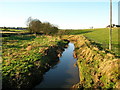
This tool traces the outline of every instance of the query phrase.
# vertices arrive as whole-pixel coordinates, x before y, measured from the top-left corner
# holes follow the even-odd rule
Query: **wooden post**
[[[112,50],[112,0],[110,0],[110,24],[109,37],[109,50]]]

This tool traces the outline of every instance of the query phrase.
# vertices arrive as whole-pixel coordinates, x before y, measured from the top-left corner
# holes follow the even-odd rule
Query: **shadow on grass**
[[[80,31],[82,32],[77,32],[70,35],[75,35],[80,34],[89,33],[93,31]]]
[[[30,35],[32,36],[29,36],[25,35],[27,36],[21,35],[16,35],[8,37],[8,40],[30,40],[35,38],[37,37]]]
[[[109,45],[107,44],[102,44],[94,42],[90,43],[96,46],[99,46],[97,47],[101,50],[105,50],[106,53],[110,53],[114,55],[119,58],[120,58],[120,45],[118,44],[112,44],[112,50],[110,52],[109,47]]]
[[[11,32],[17,32],[15,33],[2,33],[2,37],[7,37],[20,35],[29,35],[34,33],[21,33],[14,31]]]
[[[18,45],[6,45],[7,48],[22,48]]]
[[[61,33],[59,34],[66,35],[77,35],[87,33],[93,32],[91,31],[79,30],[64,30],[59,32]]]

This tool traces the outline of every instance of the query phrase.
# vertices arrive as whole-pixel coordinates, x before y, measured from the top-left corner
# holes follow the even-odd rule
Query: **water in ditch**
[[[76,59],[73,57],[74,45],[73,43],[69,43],[68,46],[62,54],[62,55],[59,59],[59,63],[52,68],[47,72],[44,74],[42,82],[35,87],[36,88],[68,88],[73,87],[71,86],[79,82],[79,77],[78,70],[77,66],[76,68],[74,64],[76,63]]]

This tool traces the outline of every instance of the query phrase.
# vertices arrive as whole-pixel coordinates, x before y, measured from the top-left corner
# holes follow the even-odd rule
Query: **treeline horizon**
[[[3,26],[5,27],[0,27],[2,29],[15,29],[22,30],[26,30],[28,28],[26,27],[9,27]]]
[[[34,19],[30,17],[29,17],[26,23],[27,24],[27,28],[30,33],[35,33],[35,34],[39,33],[43,33],[47,35],[55,34],[58,33],[59,29],[57,28],[59,27],[52,24],[49,22],[42,22],[38,19]]]

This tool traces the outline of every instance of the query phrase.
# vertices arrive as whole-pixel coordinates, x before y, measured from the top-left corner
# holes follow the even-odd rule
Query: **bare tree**
[[[26,22],[26,25],[29,27],[30,22],[33,20],[32,17],[29,17]]]

